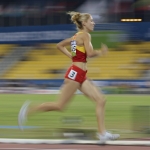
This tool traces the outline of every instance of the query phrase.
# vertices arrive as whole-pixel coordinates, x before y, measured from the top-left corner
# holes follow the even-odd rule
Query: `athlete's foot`
[[[101,142],[102,140],[102,142],[109,141],[116,140],[121,136],[118,134],[114,134],[107,132],[103,133],[105,134],[99,134],[97,135]]]
[[[27,119],[27,114],[28,108],[30,104],[30,101],[26,101],[22,106],[19,113],[18,118],[18,124],[20,129],[23,130],[23,126],[25,123]]]

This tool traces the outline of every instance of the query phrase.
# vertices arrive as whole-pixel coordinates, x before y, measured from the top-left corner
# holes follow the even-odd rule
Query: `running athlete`
[[[71,20],[76,26],[78,31],[73,37],[66,39],[62,41],[57,44],[57,48],[68,57],[72,59],[72,63],[70,67],[67,71],[65,75],[64,83],[62,87],[61,92],[56,102],[48,102],[40,104],[40,105],[29,107],[30,103],[31,102],[25,102],[20,111],[18,118],[18,122],[21,129],[23,129],[23,125],[25,122],[28,116],[37,112],[58,111],[60,111],[64,109],[67,104],[71,99],[76,91],[79,90],[86,96],[95,102],[96,106],[96,113],[98,125],[98,135],[97,133],[98,138],[102,141],[110,140],[114,140],[118,139],[120,135],[118,134],[112,134],[106,131],[105,126],[104,120],[105,114],[105,100],[104,96],[93,83],[89,80],[88,79],[86,75],[87,71],[87,58],[102,56],[106,54],[108,50],[107,46],[103,44],[102,45],[101,50],[93,50],[93,47],[91,43],[91,37],[89,33],[94,30],[94,26],[95,24],[91,15],[87,13],[71,12],[67,13],[71,16]],[[66,48],[66,46],[70,45],[71,43],[71,54]]]

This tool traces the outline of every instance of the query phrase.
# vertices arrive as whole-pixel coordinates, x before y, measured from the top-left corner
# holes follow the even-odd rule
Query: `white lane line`
[[[123,140],[111,141],[107,141],[104,143],[103,143],[98,140],[56,140],[40,139],[6,139],[0,138],[0,143],[15,144],[95,144],[93,145],[98,144],[115,145],[132,145],[139,146],[141,145],[150,146],[150,142],[149,138],[148,140],[139,141],[137,140],[131,141],[133,140],[125,140],[127,141]]]

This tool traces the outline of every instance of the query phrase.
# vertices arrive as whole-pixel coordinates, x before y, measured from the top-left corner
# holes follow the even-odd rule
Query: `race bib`
[[[74,80],[76,78],[77,72],[73,70],[70,70],[69,74],[68,75],[69,78]]]
[[[76,41],[71,41],[71,50],[72,56],[76,56]]]

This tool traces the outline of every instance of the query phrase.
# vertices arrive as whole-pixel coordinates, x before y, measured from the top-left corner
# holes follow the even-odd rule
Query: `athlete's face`
[[[90,17],[84,24],[86,28],[90,31],[93,31],[94,30],[94,26],[95,24],[91,15]]]

